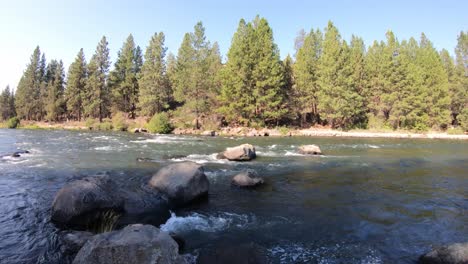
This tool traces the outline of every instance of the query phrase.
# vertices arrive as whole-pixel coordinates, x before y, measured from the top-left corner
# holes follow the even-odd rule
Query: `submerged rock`
[[[439,247],[421,256],[419,260],[419,264],[468,264],[468,242],[464,243],[457,243],[446,246]]]
[[[146,225],[137,224],[128,226],[121,230],[104,233],[94,236],[83,246],[74,259],[73,264],[173,264],[181,264],[186,263],[185,259],[179,255],[178,245],[170,235],[151,225]]]
[[[218,160],[219,159],[227,159],[231,161],[249,161],[256,158],[256,154],[255,149],[252,145],[248,144],[242,144],[242,145],[234,147],[228,148],[223,152],[217,155]]]
[[[267,256],[267,250],[263,247],[260,246],[253,243],[247,243],[249,244],[233,245],[219,247],[214,250],[210,251],[202,251],[199,256],[197,260],[197,264],[211,264],[215,263],[232,264],[264,264],[269,263]]]
[[[300,154],[311,155],[321,155],[322,153],[321,149],[316,145],[303,145],[299,147],[298,151]]]
[[[21,157],[21,154],[27,154],[31,153],[27,150],[19,150],[21,151],[17,151],[12,154],[11,153],[11,157]]]
[[[181,163],[172,164],[162,168],[150,179],[149,184],[152,187],[164,193],[169,197],[170,201],[177,205],[183,205],[208,194],[209,186],[209,182],[205,174],[202,166],[193,162],[183,162]]]
[[[255,187],[264,183],[263,179],[257,176],[257,174],[253,171],[249,170],[240,173],[234,176],[232,180],[232,184],[237,186],[240,187]]]

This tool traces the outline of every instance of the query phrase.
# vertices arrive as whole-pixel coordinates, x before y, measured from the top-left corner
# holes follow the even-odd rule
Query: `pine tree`
[[[56,68],[53,76],[48,80],[47,90],[48,92],[46,108],[47,112],[47,120],[52,121],[57,121],[63,116],[66,111],[66,103],[64,99],[64,95],[65,77],[64,69],[62,61],[59,61]]]
[[[205,29],[202,23],[198,22],[194,28],[194,32],[185,34],[184,39],[178,52],[177,61],[174,78],[174,97],[179,102],[184,103],[184,107],[190,110],[195,116],[195,128],[200,128],[200,117],[208,112],[210,108],[210,94],[215,88],[213,86],[215,77],[211,71],[213,60],[211,57],[212,47],[209,41],[206,40],[205,33]]]
[[[333,128],[339,127],[344,128],[348,128],[353,125],[354,120],[361,115],[363,106],[363,98],[358,92],[356,88],[352,86],[351,76],[352,72],[350,61],[350,49],[345,41],[342,41],[341,37],[337,29],[332,22],[329,22],[325,32],[322,54],[320,58],[317,72],[319,77],[317,81],[320,87],[318,95],[319,97],[318,107],[321,114]]]
[[[456,124],[460,123],[464,129],[468,131],[468,32],[461,31],[457,39],[457,45],[455,51],[456,58],[455,75],[453,83],[451,86],[450,92],[452,100],[451,105],[452,111],[452,115],[456,120]]]
[[[110,64],[109,59],[109,54],[108,43],[105,36],[104,36],[99,43],[94,54],[91,59],[88,65],[88,78],[86,86],[86,98],[84,106],[86,116],[100,119],[98,120],[102,123],[102,119],[109,116],[110,110],[110,93],[107,81],[109,68]]]
[[[145,61],[143,64],[139,81],[140,90],[138,107],[140,108],[140,114],[146,116],[151,116],[164,110],[169,106],[170,90],[169,81],[166,72],[166,67],[165,58],[167,49],[164,45],[165,39],[165,34],[161,32],[153,34],[145,53]]]
[[[322,33],[318,30],[314,31],[312,30],[305,37],[302,45],[296,53],[296,62],[294,65],[294,72],[296,84],[296,96],[291,99],[295,100],[299,111],[302,115],[301,124],[307,121],[306,119],[307,113],[312,113],[312,122],[319,122],[318,103],[318,98],[319,86],[317,81],[318,77],[317,69],[322,47]]]
[[[40,99],[40,87],[42,83],[43,79],[44,71],[44,66],[45,60],[43,56],[41,61],[41,53],[38,45],[31,56],[30,62],[27,66],[25,71],[22,76],[17,87],[16,98],[16,103],[15,107],[19,118],[30,120],[36,119],[40,116],[38,113],[38,103]]]
[[[2,92],[0,95],[0,120],[7,120],[12,117],[16,116],[14,105],[14,94],[12,90],[11,90],[9,86],[7,86]]]
[[[134,42],[133,36],[130,34],[118,54],[117,59],[114,65],[114,69],[109,73],[109,86],[112,93],[113,108],[114,108],[113,112],[121,111],[129,114],[133,119],[135,116],[136,107],[138,92],[138,83],[137,78],[140,68],[137,64],[137,62],[142,59],[137,59],[137,49]]]
[[[240,21],[238,29],[233,38],[231,46],[228,54],[228,60],[222,74],[222,86],[220,98],[222,105],[220,112],[224,114],[229,121],[246,124],[254,122],[261,125],[267,123],[277,123],[285,114],[287,110],[282,108],[283,104],[283,99],[281,96],[281,90],[284,84],[284,74],[281,61],[279,57],[279,51],[273,39],[273,33],[266,19],[257,16],[253,21],[247,24],[243,19]]]
[[[65,91],[65,97],[67,109],[71,117],[81,121],[83,113],[83,106],[86,95],[85,91],[87,78],[87,67],[84,52],[81,48],[74,62],[70,66],[68,72],[67,88]]]
[[[448,96],[448,78],[438,53],[431,43],[423,33],[421,36],[419,53],[418,52],[416,61],[422,70],[423,85],[425,89],[425,109],[428,116],[428,127],[433,128],[444,128],[450,123],[450,114],[449,110],[450,100]]]
[[[283,117],[294,121],[297,117],[296,113],[298,113],[299,108],[297,104],[296,105],[297,100],[295,100],[296,95],[295,90],[295,80],[293,67],[294,63],[290,55],[288,54],[282,63],[284,76],[284,83],[283,87],[281,91],[281,95],[284,99],[282,108],[287,110],[287,114]]]

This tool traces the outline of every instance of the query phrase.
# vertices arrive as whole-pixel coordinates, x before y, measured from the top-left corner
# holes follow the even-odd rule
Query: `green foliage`
[[[46,99],[46,119],[50,121],[58,121],[60,117],[64,115],[66,111],[66,103],[64,97],[64,93],[65,75],[62,60],[57,65],[52,77],[47,81],[47,91],[48,91]]]
[[[12,117],[16,115],[15,111],[15,107],[14,103],[15,99],[13,91],[8,86],[1,92],[0,97],[0,120],[7,120]]]
[[[18,127],[20,123],[20,121],[18,117],[13,117],[9,119],[8,118],[7,124],[7,128],[14,129]]]
[[[112,128],[117,131],[125,131],[128,129],[128,125],[126,122],[126,114],[122,112],[118,112],[112,115]]]
[[[84,52],[81,48],[75,60],[70,66],[68,72],[68,77],[66,90],[64,95],[69,116],[80,121],[82,117],[84,109],[84,101],[86,97],[86,90],[85,90],[87,78],[87,67]]]
[[[140,108],[140,114],[144,116],[151,116],[164,110],[169,107],[169,104],[171,96],[171,89],[169,79],[167,75],[165,57],[167,49],[164,45],[165,38],[164,33],[160,32],[153,35],[146,50],[145,57],[145,61],[143,64],[139,81],[140,90],[138,107]]]
[[[284,136],[288,135],[289,131],[290,132],[289,128],[285,127],[286,126],[282,126],[278,128],[279,131],[282,136]]]
[[[109,54],[108,43],[105,36],[104,36],[99,43],[96,49],[96,51],[88,65],[88,77],[86,87],[86,97],[84,101],[84,109],[86,117],[98,118],[100,122],[110,114],[110,104],[111,96],[107,82],[107,76],[110,64],[109,59]]]
[[[105,120],[102,122],[97,123],[96,129],[97,128],[98,130],[105,131],[111,130],[113,129],[112,124],[112,122],[108,120]]]
[[[113,69],[109,75],[109,86],[112,93],[112,102],[114,111],[120,111],[131,114],[129,115],[134,119],[136,112],[136,107],[138,99],[138,86],[137,75],[139,74],[141,67],[140,63],[142,59],[137,56],[142,56],[138,52],[139,48],[135,47],[133,36],[130,34],[120,51],[118,52],[118,56]]]
[[[456,127],[458,128],[451,128],[447,129],[447,134],[452,135],[464,135],[465,130],[460,127]]]
[[[229,122],[246,124],[255,119],[260,119],[266,123],[278,122],[288,110],[283,107],[282,87],[284,87],[285,79],[282,64],[279,57],[279,51],[273,39],[273,33],[266,19],[257,16],[252,22],[248,23],[241,19],[237,31],[233,37],[231,46],[228,53],[228,60],[221,74],[222,86],[219,98],[221,105],[219,111],[224,114]]]
[[[458,118],[460,122],[461,127],[464,131],[468,131],[468,108],[464,108],[460,114]]]
[[[148,131],[152,133],[165,134],[170,133],[172,130],[168,114],[166,112],[162,112],[160,113],[156,113],[151,119],[148,123],[147,126]]]

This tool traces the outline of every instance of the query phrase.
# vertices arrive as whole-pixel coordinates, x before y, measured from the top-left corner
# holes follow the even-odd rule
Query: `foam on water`
[[[285,244],[274,246],[268,249],[269,254],[271,258],[280,260],[280,263],[318,263],[322,264],[341,263],[377,264],[382,264],[383,260],[375,250],[371,248],[354,244],[337,244],[329,246],[321,246],[315,247],[311,245],[306,245],[298,243],[288,243],[290,244]]]
[[[198,213],[193,213],[187,216],[177,216],[171,212],[171,216],[166,223],[160,226],[160,229],[167,232],[188,232],[198,230],[196,231],[209,232],[217,232],[233,227],[242,229],[246,228],[250,225],[254,224],[256,220],[254,216],[249,215],[239,214],[224,212],[218,214],[212,215],[206,215]]]
[[[219,153],[214,153],[210,154],[192,154],[182,158],[174,158],[170,160],[177,162],[190,161],[201,164],[210,163],[217,163],[221,164],[232,163],[232,162],[226,159],[217,159],[217,154]]]

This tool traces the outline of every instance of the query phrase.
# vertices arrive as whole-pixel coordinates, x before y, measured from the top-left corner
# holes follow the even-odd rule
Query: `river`
[[[239,244],[252,241],[268,249],[268,258],[275,263],[415,263],[419,255],[438,245],[466,241],[468,234],[468,142],[455,140],[403,139],[367,139],[292,137],[235,138],[164,135],[145,135],[111,132],[6,130],[0,128],[0,202],[0,263],[67,263],[71,260],[64,254],[57,230],[50,220],[50,209],[55,193],[66,183],[90,175],[109,175],[121,183],[130,185],[148,177],[167,164],[188,160],[203,164],[210,182],[209,201],[173,212],[171,218],[159,228],[179,234],[187,242],[183,253],[196,256],[198,252],[221,245]],[[254,161],[239,163],[215,159],[215,153],[243,143],[256,145],[258,158]],[[265,179],[265,184],[256,190],[245,190],[232,187],[230,181],[232,176],[245,169],[252,169]],[[297,154],[297,147],[303,144],[318,144],[324,152],[323,156],[308,157]],[[31,154],[24,154],[18,158],[4,156],[17,150],[29,150]],[[146,158],[143,163],[136,158]]]

